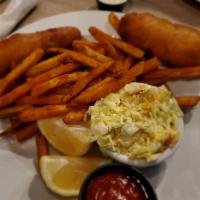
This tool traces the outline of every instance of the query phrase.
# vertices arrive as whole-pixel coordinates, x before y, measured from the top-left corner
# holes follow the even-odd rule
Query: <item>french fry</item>
[[[41,157],[49,154],[49,146],[47,141],[43,135],[40,135],[42,134],[38,132],[36,135],[36,145],[37,153],[38,163]]]
[[[87,85],[99,76],[106,72],[111,66],[113,63],[113,61],[110,61],[110,62],[102,64],[102,66],[101,67],[92,69],[90,73],[83,78],[78,81],[73,85],[69,88],[68,92],[65,96],[65,102],[67,102],[73,98],[74,97],[78,95],[81,91],[87,87]]]
[[[29,69],[34,65],[42,58],[44,54],[44,50],[43,50],[39,48],[34,51],[28,56],[19,64],[5,76],[6,77],[2,79],[0,85],[0,95],[2,95],[8,87],[11,84],[19,78]]]
[[[51,69],[59,65],[65,61],[69,61],[69,57],[68,54],[63,53],[59,55],[58,55],[43,61],[34,66],[27,71],[26,75],[29,77],[31,76],[35,76]]]
[[[115,61],[115,63],[114,63],[109,71],[111,72],[112,76],[116,77],[120,77],[124,72],[125,71],[124,68],[124,61],[122,60],[118,60],[120,61]]]
[[[96,50],[101,47],[97,42],[94,42],[86,40],[75,40],[72,42],[72,46],[74,47],[79,46],[83,46],[81,47],[86,46],[87,46],[95,50]]]
[[[51,95],[45,95],[41,97],[36,97],[29,95],[25,96],[17,101],[16,104],[21,104],[38,105],[48,105],[46,104],[52,105],[56,105],[61,103],[59,102],[63,102],[64,95],[57,94],[53,94]]]
[[[121,58],[120,51],[114,47],[111,43],[106,40],[102,38],[101,39],[100,44],[103,46],[107,53],[110,57],[116,60],[121,60]]]
[[[18,80],[14,81],[10,84],[9,85],[6,90],[3,94],[5,94],[11,91],[17,87],[21,84],[24,83],[24,77],[19,78]],[[1,85],[1,80],[0,83]]]
[[[27,122],[34,121],[41,119],[54,117],[59,116],[65,115],[66,114],[72,110],[66,105],[47,105],[49,106],[38,107],[27,109],[19,113],[18,117],[19,121],[23,122]]]
[[[76,47],[82,47],[87,46],[93,49],[97,50],[99,48],[99,44],[96,42],[89,41],[87,40],[82,39],[80,40],[75,40],[72,42],[72,46],[76,49]]]
[[[86,111],[86,109],[80,109],[82,110],[72,111],[70,112],[66,114],[66,115],[63,119],[63,121],[67,124],[78,124],[82,121],[83,121]]]
[[[100,82],[106,77],[108,77],[108,74],[105,73],[104,75],[99,77],[95,79],[89,83],[86,89],[94,85],[95,85]]]
[[[104,79],[99,81],[95,84],[89,87],[84,91],[86,92],[93,91],[97,89],[103,85],[104,85],[113,81],[114,80],[116,80],[112,77],[108,77],[104,78]]]
[[[17,87],[8,93],[2,96],[0,96],[0,108],[2,108],[9,105],[14,102],[19,98],[23,96],[29,91],[30,91],[31,87],[32,87],[31,84],[27,83],[25,83]]]
[[[67,94],[70,88],[70,85],[67,84],[67,85],[62,86],[54,89],[53,92],[55,94]]]
[[[18,128],[20,125],[21,127],[22,122],[16,121],[11,121],[11,126],[4,130],[4,131],[0,133],[0,136],[6,136],[10,135],[14,133],[17,127]]]
[[[143,76],[143,77],[142,81],[146,81],[154,79],[165,79],[169,81],[170,80],[180,79],[187,78],[193,78],[200,77],[200,66],[195,67],[179,68],[172,68],[160,69],[147,74]]]
[[[200,103],[200,96],[177,96],[176,98],[175,96],[177,103],[178,103],[180,107],[190,107],[194,106],[198,104],[199,101]]]
[[[120,21],[120,20],[116,14],[112,12],[108,15],[108,20],[110,24],[116,31],[117,32],[118,32]]]
[[[75,60],[73,61],[77,61],[87,66],[92,67],[99,67],[101,66],[101,62],[98,62],[97,60],[83,54],[79,52],[74,51],[66,49],[62,49],[63,54],[70,59]],[[53,49],[55,50],[58,48],[51,48],[53,51]]]
[[[116,61],[115,63],[110,70],[110,71],[112,74],[112,76],[117,77],[119,77],[129,69],[130,69],[133,63],[133,58],[130,56],[127,57],[123,60]]]
[[[168,81],[165,79],[154,79],[150,80],[144,80],[146,81],[142,80],[138,81],[140,82],[152,85],[157,86],[159,86],[166,83]]]
[[[16,131],[15,134],[16,140],[19,142],[23,142],[32,137],[35,135],[38,129],[37,125],[36,123],[32,123]]]
[[[68,54],[70,57],[70,58],[83,64],[87,66],[94,67],[100,67],[101,65],[101,63],[92,58],[81,53],[75,52],[77,51],[66,50],[66,54],[67,52]]]
[[[65,50],[65,48],[57,47],[49,47],[51,48],[47,49],[47,52],[50,53],[55,53],[60,54],[65,53],[66,48]]]
[[[125,73],[123,75],[120,79],[117,80],[115,79],[112,81],[101,85],[94,90],[89,89],[83,92],[78,96],[74,99],[73,98],[72,103],[79,105],[86,105],[94,102],[100,99],[113,92],[116,92],[128,83],[129,83],[135,80],[136,77],[143,73],[144,63],[143,61],[137,64],[132,68]]]
[[[134,61],[133,57],[129,56],[125,58],[124,61],[124,65],[123,69],[124,67],[124,72],[125,72],[131,68],[131,66],[133,66]],[[146,62],[145,63],[146,65]]]
[[[88,41],[86,40],[74,40],[72,44],[73,48],[76,50],[81,51],[83,47],[84,48],[85,46],[89,47],[94,50],[97,51],[102,54],[105,54],[105,50],[104,49],[101,45],[100,43]]]
[[[100,62],[108,62],[112,60],[111,58],[106,56],[102,54],[97,51],[94,50],[87,46],[85,46],[84,48],[83,46],[82,52],[87,55],[95,59]]]
[[[61,86],[68,83],[72,83],[82,78],[88,74],[88,72],[76,72],[69,74],[65,74],[54,78],[48,81],[44,82],[41,83],[32,88],[31,93],[31,95],[35,97],[40,96],[43,94],[44,94],[51,89]]]
[[[144,70],[143,74],[146,74],[157,69],[160,65],[160,62],[158,58],[157,57],[153,57],[153,58],[146,60],[144,66]]]
[[[33,78],[31,78],[30,77],[29,82],[32,82],[34,84],[39,84],[41,83],[49,80],[63,74],[68,73],[77,69],[80,67],[80,64],[76,63],[69,63],[67,64],[62,64],[59,66],[55,68],[43,73],[38,75]]]
[[[89,30],[89,31],[93,37],[97,40],[101,41],[103,38],[103,40],[107,40],[109,42],[114,46],[120,49],[129,55],[130,55],[136,58],[142,58],[144,56],[144,52],[140,49],[135,47],[134,46],[127,43],[119,39],[114,38],[98,29],[99,28],[94,27],[90,27]]]
[[[24,110],[31,107],[30,105],[16,105],[18,106],[13,106],[6,108],[0,110],[0,118],[6,118],[13,115],[14,114],[15,114]]]

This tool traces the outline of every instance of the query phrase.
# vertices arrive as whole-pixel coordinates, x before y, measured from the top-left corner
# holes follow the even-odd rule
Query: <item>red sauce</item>
[[[112,172],[108,172],[101,174],[91,181],[87,188],[85,198],[85,200],[147,200],[147,197],[145,196],[145,192],[140,184],[132,177],[120,171],[116,171]]]

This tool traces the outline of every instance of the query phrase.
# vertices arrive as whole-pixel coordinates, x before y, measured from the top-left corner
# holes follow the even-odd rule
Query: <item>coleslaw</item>
[[[135,83],[137,82],[128,84],[117,93],[113,93],[96,102],[94,106],[90,106],[88,110],[90,117],[91,129],[93,134],[92,139],[97,142],[102,152],[111,151],[128,156],[129,159],[133,159],[151,161],[156,160],[160,154],[168,148],[172,148],[177,142],[179,138],[179,131],[177,119],[183,116],[183,114],[175,99],[169,90],[164,86],[157,87],[141,83]]]

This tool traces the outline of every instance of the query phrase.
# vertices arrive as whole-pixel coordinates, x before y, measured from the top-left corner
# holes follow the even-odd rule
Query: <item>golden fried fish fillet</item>
[[[82,38],[80,32],[77,28],[73,27],[59,27],[61,28],[56,28],[38,32],[34,33],[21,34],[17,34],[13,35],[7,39],[0,41],[0,76],[4,75],[4,73],[10,68],[8,67],[14,66],[17,64],[30,53],[33,49],[37,48],[41,48],[45,49],[49,47],[64,47],[70,44],[73,40]]]
[[[130,13],[123,16],[120,22],[119,29],[119,33],[122,38],[123,39],[142,49],[147,50],[151,50],[157,57],[166,62],[178,67],[193,66],[200,65],[200,31],[185,25],[174,24],[167,20],[160,18],[148,13],[136,14],[138,13]]]

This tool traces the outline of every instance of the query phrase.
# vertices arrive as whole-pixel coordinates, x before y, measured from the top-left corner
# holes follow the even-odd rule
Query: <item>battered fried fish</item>
[[[80,32],[77,28],[73,27],[62,27],[60,28],[56,28],[43,31],[34,33],[22,34],[16,34],[12,36],[7,39],[0,41],[0,76],[3,76],[8,69],[10,68],[8,67],[14,66],[17,64],[30,53],[34,49],[39,47],[45,49],[49,47],[64,47],[70,44],[73,40],[82,38]]]
[[[123,39],[131,43],[136,46],[145,50],[151,50],[157,57],[166,62],[179,67],[200,65],[200,31],[195,29],[188,26],[178,24],[174,24],[167,20],[160,18],[148,13],[139,14],[135,13],[131,13],[126,15],[121,19],[119,27],[119,33]]]

